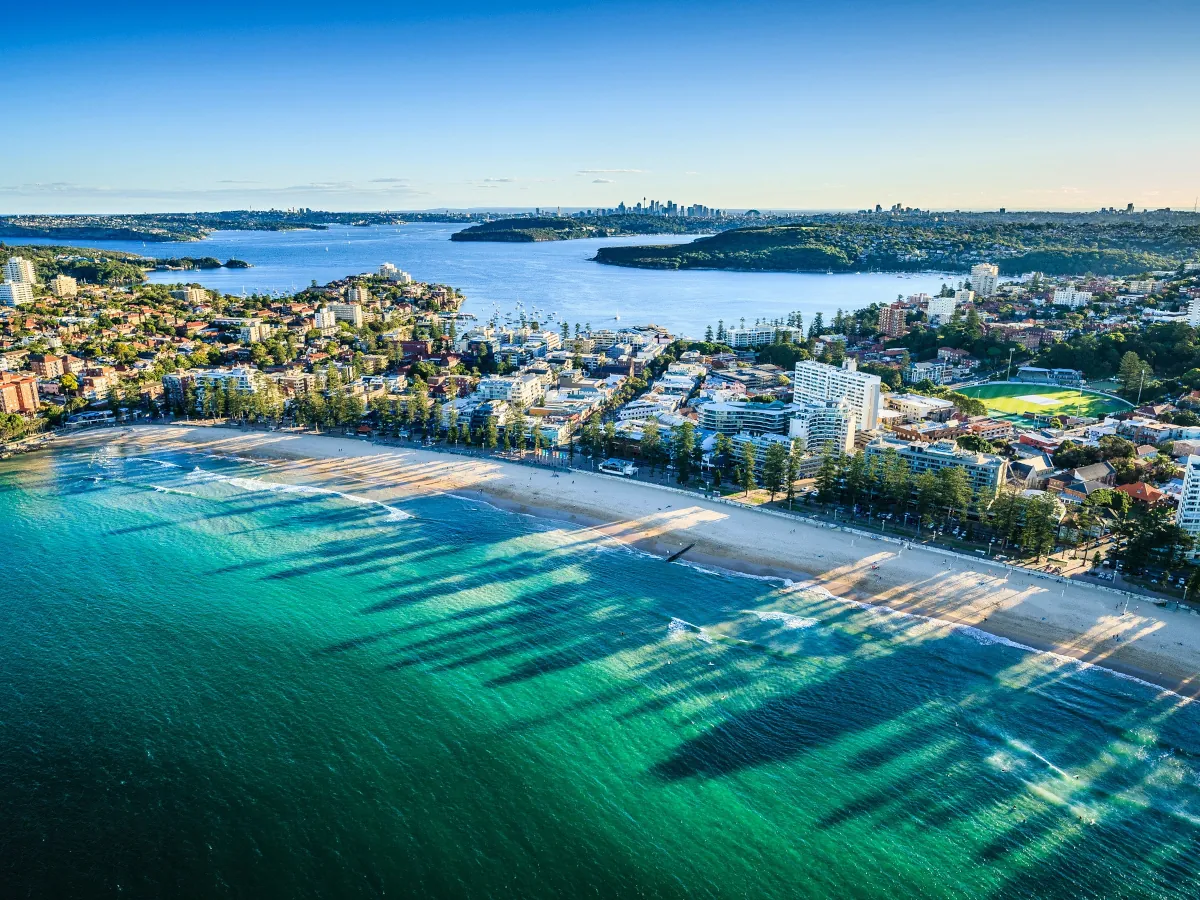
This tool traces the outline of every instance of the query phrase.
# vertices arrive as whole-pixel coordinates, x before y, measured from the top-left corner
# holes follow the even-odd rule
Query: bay
[[[773,582],[668,565],[596,540],[593,535],[446,495],[411,499],[385,508],[290,484],[285,467],[180,453],[125,456],[111,445],[0,462],[0,516],[7,536],[0,585],[0,874],[6,896],[251,897],[903,897],[1174,898],[1200,893],[1200,723],[1195,706],[1147,685],[967,633],[933,632],[920,620],[809,595]]]
[[[692,270],[664,271],[605,266],[591,260],[599,246],[618,244],[674,243],[690,241],[692,236],[642,236],[536,243],[451,242],[449,237],[461,224],[415,223],[402,226],[333,226],[327,230],[278,232],[224,231],[197,242],[163,243],[74,241],[70,243],[168,258],[182,256],[244,259],[254,268],[153,273],[151,282],[193,282],[228,293],[293,292],[315,281],[319,284],[376,269],[388,261],[410,272],[416,280],[451,284],[467,295],[463,310],[486,320],[497,307],[503,315],[516,309],[517,303],[559,316],[557,320],[603,327],[653,322],[681,334],[700,338],[708,326],[783,317],[800,310],[808,323],[818,311],[829,321],[837,309],[852,310],[919,292],[936,293],[943,283],[954,283],[962,277],[937,273],[901,274],[870,273],[852,274],[771,273]],[[64,241],[5,239],[7,243],[69,243]]]

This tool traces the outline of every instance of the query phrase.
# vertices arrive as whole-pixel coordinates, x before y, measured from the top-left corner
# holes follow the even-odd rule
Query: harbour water
[[[250,262],[254,268],[153,273],[151,281],[167,283],[185,280],[233,294],[260,292],[295,292],[315,280],[318,284],[377,269],[386,260],[410,272],[415,279],[450,284],[466,293],[464,311],[488,319],[497,305],[503,314],[515,310],[517,303],[557,314],[558,320],[602,327],[620,324],[655,322],[677,333],[698,337],[722,319],[727,327],[745,319],[784,317],[799,309],[808,323],[819,310],[828,322],[838,308],[852,310],[917,292],[933,293],[956,276],[935,273],[905,274],[870,273],[843,275],[709,271],[659,271],[605,266],[590,260],[600,245],[691,241],[692,236],[660,236],[531,243],[451,242],[448,237],[462,225],[418,223],[401,226],[375,227],[335,226],[323,231],[260,232],[218,232],[200,242],[162,243],[76,241],[72,243],[161,257],[212,256],[224,261],[232,257]]]
[[[910,897],[1167,898],[1200,894],[1200,719],[1195,704],[1106,672],[762,580],[713,574],[627,552],[565,527],[445,495],[382,505],[292,484],[282,467],[179,453],[128,457],[108,448],[33,455],[0,463],[0,516],[7,537],[0,583],[0,875],[4,896],[469,897]]]

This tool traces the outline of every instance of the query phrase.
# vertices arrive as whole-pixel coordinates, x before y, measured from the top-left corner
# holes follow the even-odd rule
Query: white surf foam
[[[198,499],[201,499],[200,495],[193,492],[178,489],[159,485],[150,485],[155,492],[185,496]]]
[[[274,493],[292,494],[314,496],[335,496],[356,504],[379,507],[387,512],[389,521],[398,521],[412,518],[411,514],[377,500],[358,495],[310,485],[271,482],[256,478],[243,478],[234,476],[222,479],[227,483],[248,491],[264,491]]]
[[[688,637],[693,637],[706,644],[713,644],[712,640],[703,627],[694,624],[678,618],[672,617],[668,625],[668,638],[672,640],[678,640]]]
[[[786,613],[778,611],[746,610],[746,612],[755,616],[762,622],[780,622],[786,630],[800,630],[810,628],[819,624],[819,620]]]
[[[179,469],[185,468],[182,466],[172,462],[151,457],[144,457],[130,456],[124,458],[128,461],[133,461],[154,464],[164,468]]]

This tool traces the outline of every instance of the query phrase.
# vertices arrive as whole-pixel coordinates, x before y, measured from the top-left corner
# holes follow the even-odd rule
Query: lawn
[[[1129,409],[1132,405],[1090,392],[1050,385],[1007,383],[995,383],[960,389],[962,394],[981,399],[987,407],[990,415],[1007,419],[1024,419],[1030,414],[1064,414],[1077,416],[1101,418],[1107,414]]]

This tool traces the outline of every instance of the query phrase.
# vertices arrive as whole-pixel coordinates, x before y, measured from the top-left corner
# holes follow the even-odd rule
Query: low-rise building
[[[755,474],[759,479],[763,476],[767,454],[772,445],[779,445],[783,447],[786,453],[790,455],[796,446],[794,438],[772,433],[752,434],[745,432],[733,435],[731,439],[733,454],[739,464],[744,463],[747,443],[753,448]]]
[[[754,434],[770,433],[783,434],[788,431],[790,421],[797,408],[795,404],[779,402],[764,403],[745,401],[713,401],[698,407],[699,427],[728,435],[744,432]]]
[[[725,334],[725,343],[735,349],[745,349],[774,343],[778,340],[785,340],[796,344],[805,340],[802,329],[789,326],[783,326],[763,324],[741,328],[729,328]]]
[[[867,459],[881,457],[889,451],[894,451],[907,464],[911,475],[918,476],[927,472],[935,473],[946,467],[958,467],[964,470],[973,490],[993,497],[1007,478],[1008,461],[1003,457],[991,454],[976,453],[959,448],[953,441],[944,440],[931,443],[906,441],[884,436],[871,441],[864,449]]]
[[[949,438],[955,438],[964,433],[966,429],[964,423],[958,420],[950,420],[946,422],[929,421],[912,423],[901,423],[893,425],[891,430],[896,436],[905,440],[931,442]]]
[[[911,362],[909,370],[905,374],[905,380],[913,384],[917,384],[923,381],[928,381],[936,385],[943,385],[952,380],[951,366],[944,360],[934,360]]]
[[[490,375],[482,378],[477,388],[477,393],[483,401],[501,400],[527,408],[535,404],[545,393],[545,386],[538,377],[532,374],[516,376],[498,376]]]
[[[901,413],[906,422],[927,421],[946,421],[952,417],[956,409],[953,402],[942,398],[930,397],[917,394],[906,393],[902,394],[884,394],[883,399],[886,406]]]
[[[233,390],[243,393],[253,393],[259,390],[265,380],[265,376],[256,369],[244,365],[232,368],[196,369],[166,374],[162,378],[163,388],[170,402],[182,406],[186,399],[186,390],[189,385],[195,389],[197,403],[203,403],[206,392],[211,389],[224,390],[227,385]]]
[[[1004,440],[1010,438],[1016,431],[1011,423],[1001,420],[996,420],[985,417],[977,417],[969,420],[968,427],[969,431],[988,441]]]
[[[1079,386],[1083,379],[1083,373],[1079,370],[1064,368],[1047,368],[1032,366],[1020,366],[1013,380],[1018,382],[1052,384],[1074,386]]]
[[[641,397],[627,403],[617,411],[616,416],[618,422],[632,421],[639,422],[666,415],[673,414],[680,408],[681,396],[674,394],[647,393]]]

